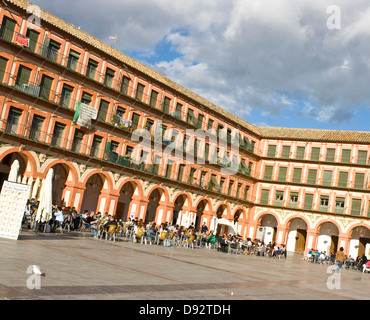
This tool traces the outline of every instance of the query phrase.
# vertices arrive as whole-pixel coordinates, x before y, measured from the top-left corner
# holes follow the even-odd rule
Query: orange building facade
[[[346,252],[354,256],[370,253],[369,162],[370,132],[352,132],[260,127],[249,124],[176,83],[54,16],[25,1],[10,0],[0,7],[1,32],[0,45],[0,183],[6,180],[12,163],[16,159],[20,162],[19,181],[23,183],[44,179],[49,169],[54,169],[53,196],[54,203],[75,208],[79,211],[88,210],[108,212],[123,220],[134,217],[148,221],[188,224],[193,221],[197,227],[204,223],[219,232],[236,232],[245,237],[286,245],[289,251],[304,253],[313,248],[329,252],[343,246]]]

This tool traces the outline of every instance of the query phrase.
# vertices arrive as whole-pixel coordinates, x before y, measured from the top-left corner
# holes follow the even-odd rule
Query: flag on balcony
[[[97,109],[79,101],[77,101],[75,111],[74,117],[72,122],[82,126],[85,127],[90,128],[91,126],[91,120],[96,120],[98,112],[98,109]]]
[[[26,37],[20,34],[17,34],[16,43],[23,46],[28,47],[29,47],[29,38]]]

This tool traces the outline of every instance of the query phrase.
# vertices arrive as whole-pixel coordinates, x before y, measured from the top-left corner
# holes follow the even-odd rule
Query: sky
[[[265,126],[370,131],[370,2],[365,0],[165,0],[32,0],[34,4],[68,22],[144,64],[222,108],[255,125]],[[118,41],[109,38],[117,35]]]

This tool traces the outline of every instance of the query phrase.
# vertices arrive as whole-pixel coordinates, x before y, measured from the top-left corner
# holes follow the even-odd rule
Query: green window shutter
[[[263,189],[262,190],[261,195],[261,199],[260,204],[262,204],[267,205],[268,203],[269,194],[269,190]]]
[[[322,185],[326,186],[330,186],[331,185],[332,175],[332,171],[324,171]]]
[[[320,199],[320,205],[319,209],[322,211],[327,211],[328,209],[329,200],[329,196],[321,196]]]
[[[313,198],[313,194],[305,194],[305,198],[304,207],[305,210],[312,210]]]
[[[317,172],[317,170],[315,169],[309,169],[307,181],[308,184],[316,184]]]
[[[335,149],[333,148],[328,148],[326,154],[326,158],[325,160],[329,162],[334,162],[335,160]]]
[[[136,113],[133,113],[132,118],[132,124],[131,126],[133,130],[136,130],[137,129],[140,117],[140,115]]]
[[[313,147],[311,151],[311,160],[316,161],[318,161],[320,156],[320,148],[314,147]]]
[[[352,215],[356,216],[360,216],[361,212],[361,199],[352,199],[351,214]]]
[[[297,147],[296,158],[298,160],[303,160],[304,158],[305,147]]]
[[[169,114],[170,108],[171,99],[167,97],[164,98],[163,107],[163,112],[167,114]]]
[[[121,86],[121,91],[123,94],[127,94],[129,86],[130,80],[131,79],[125,76],[122,77]]]
[[[351,150],[345,149],[342,150],[342,155],[341,162],[344,163],[349,163],[350,161],[351,154]]]
[[[32,70],[24,66],[20,65],[17,75],[16,82],[16,86],[23,87],[23,85],[27,85],[29,82],[30,75]]]
[[[283,146],[282,154],[282,158],[289,158],[290,156],[290,146]]]
[[[367,151],[365,151],[359,150],[358,152],[358,156],[357,163],[360,164],[366,164],[367,162]]]
[[[145,86],[139,83],[138,84],[136,90],[136,94],[135,98],[141,101],[142,100],[145,87]]]
[[[272,176],[273,166],[265,166],[264,179],[267,180],[271,180],[272,178]]]
[[[12,41],[13,36],[16,23],[14,20],[9,19],[9,18],[4,16],[2,23],[1,30],[1,37],[6,40],[8,41]]]
[[[337,197],[336,199],[335,206],[335,213],[340,213],[341,215],[344,211],[344,208],[345,198],[341,197]]]
[[[355,179],[354,188],[359,189],[363,189],[364,183],[364,173],[356,173],[355,175]]]
[[[345,187],[347,187],[348,179],[348,172],[339,172],[338,188],[339,187],[347,188]]]
[[[285,191],[281,191],[277,190],[275,194],[275,205],[280,206],[281,206],[283,202],[284,192]]]
[[[105,122],[106,121],[107,111],[108,113],[109,102],[102,99],[100,103],[98,114],[98,116],[97,120]]]
[[[166,178],[171,178],[171,174],[172,170],[173,161],[168,161],[168,162],[166,170]]]
[[[286,181],[287,169],[287,167],[281,167],[280,166],[279,171],[278,181]]]
[[[276,153],[276,145],[268,145],[268,150],[267,157],[274,158]]]
[[[32,29],[27,29],[27,31],[26,35],[29,39],[29,49],[33,52],[35,52],[36,47],[39,36],[39,32],[36,31]]]
[[[2,84],[4,76],[5,73],[8,60],[9,59],[3,58],[5,57],[0,57],[0,81]]]
[[[293,178],[292,182],[295,183],[299,183],[301,182],[301,178],[302,170],[301,168],[294,168],[293,174]]]
[[[157,92],[153,90],[152,89],[151,93],[149,105],[154,108],[155,108],[157,102],[158,96],[158,92]]]
[[[40,88],[40,92],[39,96],[44,99],[47,100],[49,100],[50,93],[52,85],[52,83],[54,79],[50,77],[43,75],[42,78]]]
[[[298,193],[296,192],[291,192],[290,195],[289,207],[294,208],[296,208],[298,204]]]
[[[184,169],[185,165],[184,164],[180,164],[179,169],[178,175],[177,177],[177,181],[181,181],[180,182],[182,181]]]

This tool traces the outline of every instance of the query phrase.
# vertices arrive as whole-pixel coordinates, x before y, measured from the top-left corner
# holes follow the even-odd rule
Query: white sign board
[[[31,186],[8,181],[4,181],[4,183],[0,195],[0,237],[12,239],[17,240],[18,238],[25,209],[30,192]]]

